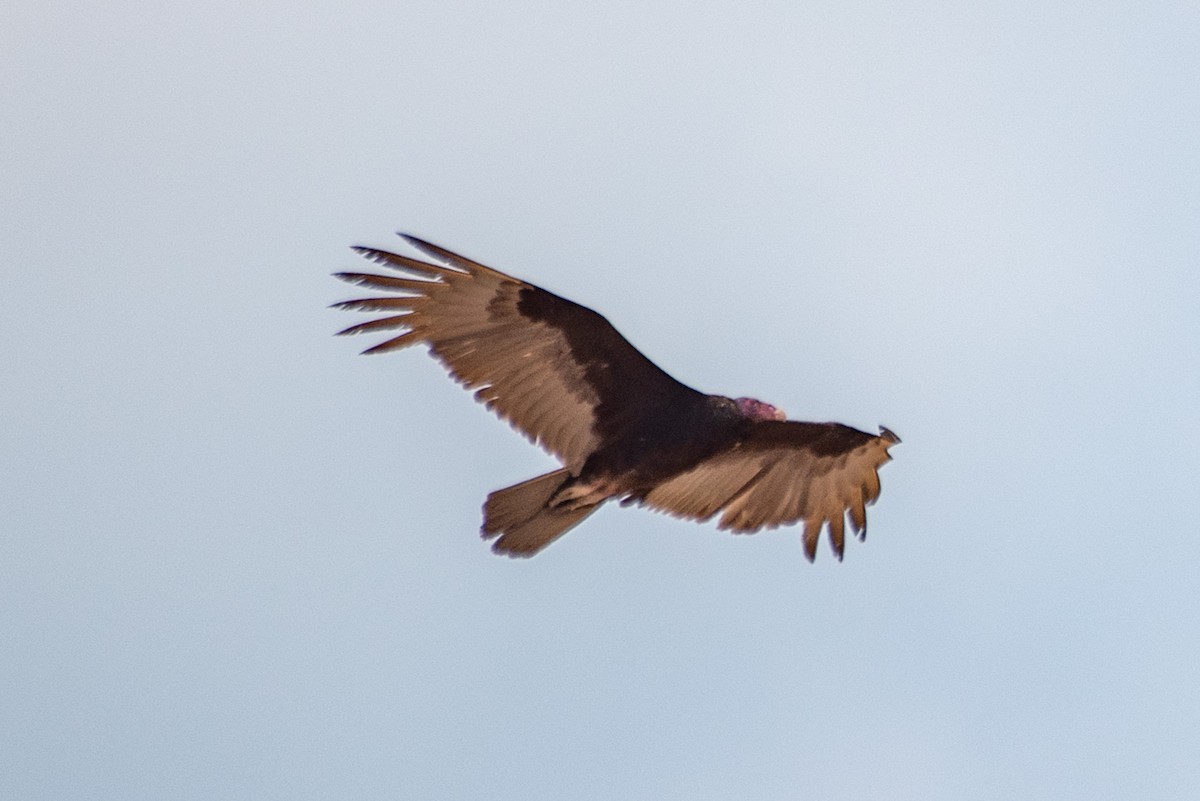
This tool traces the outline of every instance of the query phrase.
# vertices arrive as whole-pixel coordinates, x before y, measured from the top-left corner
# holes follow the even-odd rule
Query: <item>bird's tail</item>
[[[485,502],[482,535],[485,539],[499,537],[493,544],[494,552],[516,557],[530,557],[580,523],[599,506],[595,505],[574,509],[548,508],[547,504],[555,493],[570,477],[567,469],[560,469],[491,493]]]

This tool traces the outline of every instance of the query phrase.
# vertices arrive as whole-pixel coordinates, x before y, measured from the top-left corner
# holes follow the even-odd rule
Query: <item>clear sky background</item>
[[[15,799],[1067,799],[1200,798],[1200,546],[1195,456],[1200,445],[1200,6],[1192,2],[1011,3],[69,3],[15,1],[0,10],[0,260],[4,279],[0,375],[0,797]],[[393,230],[412,231],[598,309],[675,377],[706,391],[762,397],[803,418],[899,432],[866,542],[806,564],[795,528],[741,538],[641,510],[606,508],[531,562],[496,558],[476,535],[485,493],[551,468],[552,461],[475,405],[419,349],[370,359],[355,354],[371,342],[330,336],[357,318],[325,308],[354,294],[328,273],[363,266],[347,245],[401,246]]]

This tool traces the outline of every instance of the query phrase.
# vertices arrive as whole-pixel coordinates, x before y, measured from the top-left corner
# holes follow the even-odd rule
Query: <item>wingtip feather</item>
[[[418,331],[411,330],[398,336],[385,341],[367,349],[361,352],[361,355],[373,355],[392,351],[408,347],[421,341],[422,337]]]
[[[805,521],[803,533],[803,545],[805,557],[810,563],[814,563],[818,543],[822,526],[811,521]]]

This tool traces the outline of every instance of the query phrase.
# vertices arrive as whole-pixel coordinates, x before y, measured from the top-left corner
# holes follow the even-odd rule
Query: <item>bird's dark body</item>
[[[661,406],[627,423],[614,433],[613,438],[589,458],[580,474],[580,480],[612,479],[627,494],[639,499],[655,485],[695,467],[715,454],[736,445],[748,432],[751,422],[739,414],[730,398],[711,396],[688,390],[693,393],[674,406]]]
[[[589,457],[576,481],[582,483],[607,480],[620,488],[620,494],[639,498],[657,484],[694,467],[717,452],[733,446],[749,430],[750,422],[729,398],[704,394],[679,382],[634,348],[601,314],[542,289],[530,286],[521,290],[517,309],[531,321],[551,326],[561,331],[570,349],[572,359],[585,366],[587,381],[600,398],[595,408],[595,426],[605,444]]]
[[[758,400],[704,394],[674,379],[634,347],[599,312],[413,237],[404,238],[445,265],[369,248],[358,248],[363,255],[408,277],[342,272],[343,280],[398,294],[343,302],[340,307],[395,315],[351,326],[343,334],[406,328],[404,332],[367,350],[373,354],[421,343],[479,400],[562,461],[563,468],[492,493],[485,504],[483,533],[499,552],[520,556],[535,554],[611,498],[641,504],[686,518],[706,520],[723,510],[719,526],[743,533],[803,520],[805,553],[812,559],[818,533],[827,525],[836,555],[842,557],[844,517],[861,537],[865,534],[865,507],[879,495],[877,468],[890,458],[886,449],[900,440],[884,428],[878,437],[837,423],[808,423],[786,420],[781,411]]]

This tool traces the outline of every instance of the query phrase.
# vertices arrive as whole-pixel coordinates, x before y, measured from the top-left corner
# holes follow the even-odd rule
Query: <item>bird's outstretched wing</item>
[[[885,428],[878,437],[837,423],[817,423],[764,421],[753,426],[744,440],[656,487],[641,501],[646,506],[684,518],[704,521],[721,512],[718,528],[747,533],[804,520],[804,551],[811,562],[822,528],[828,526],[834,552],[840,561],[844,551],[844,522],[848,513],[852,531],[864,539],[866,531],[866,508],[881,492],[877,469],[891,458],[887,450],[900,439]]]
[[[456,380],[475,393],[475,398],[561,460],[575,474],[600,442],[631,420],[699,393],[677,382],[638,351],[601,314],[528,283],[411,236],[401,235],[407,242],[440,263],[432,263],[369,247],[355,247],[357,252],[380,265],[396,271],[403,277],[352,272],[335,274],[344,281],[389,293],[335,304],[336,308],[385,313],[389,315],[352,326],[339,333],[401,332],[363,352],[380,353],[424,343]]]

